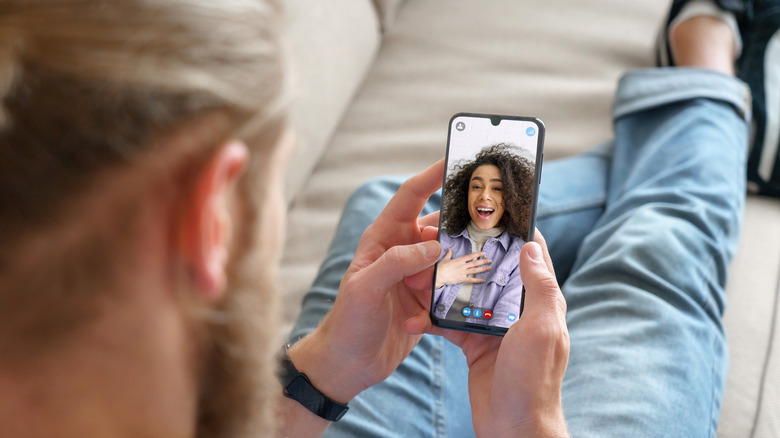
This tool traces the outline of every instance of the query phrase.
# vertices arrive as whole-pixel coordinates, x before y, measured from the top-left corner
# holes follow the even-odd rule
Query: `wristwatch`
[[[279,378],[281,384],[283,388],[283,395],[298,402],[311,412],[320,417],[329,421],[334,422],[340,420],[349,408],[346,404],[342,404],[331,399],[322,393],[314,387],[308,377],[303,373],[297,370],[289,357],[288,351],[291,345],[287,344],[282,348],[281,357],[281,368]]]

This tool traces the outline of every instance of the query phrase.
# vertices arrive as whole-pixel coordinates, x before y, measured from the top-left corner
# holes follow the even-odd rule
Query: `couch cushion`
[[[320,158],[336,127],[373,61],[380,42],[379,24],[375,8],[371,0],[331,0],[327,2],[298,0],[286,0],[286,48],[291,94],[291,121],[299,140],[299,148],[292,162],[291,171],[287,173],[286,190],[288,201],[300,190],[311,171]]]

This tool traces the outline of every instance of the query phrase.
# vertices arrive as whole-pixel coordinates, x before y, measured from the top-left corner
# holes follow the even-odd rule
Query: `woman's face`
[[[502,194],[503,184],[501,174],[499,168],[494,165],[487,164],[480,166],[473,172],[469,183],[468,198],[469,213],[473,222],[479,229],[484,230],[494,228],[502,218],[504,211],[503,198]]]

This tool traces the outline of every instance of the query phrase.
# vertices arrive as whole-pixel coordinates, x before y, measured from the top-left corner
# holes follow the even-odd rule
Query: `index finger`
[[[382,222],[388,220],[399,222],[416,222],[418,217],[429,197],[441,187],[443,178],[444,166],[444,159],[442,159],[404,182],[377,219],[377,222]]]

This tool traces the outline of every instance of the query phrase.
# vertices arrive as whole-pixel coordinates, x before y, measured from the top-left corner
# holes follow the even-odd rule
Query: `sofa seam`
[[[769,367],[772,357],[775,335],[777,330],[778,308],[780,305],[780,274],[776,278],[775,291],[768,343],[760,380],[759,385],[759,391],[757,399],[756,409],[749,437],[755,438],[763,406],[763,402],[765,393],[765,388],[768,376]]]

